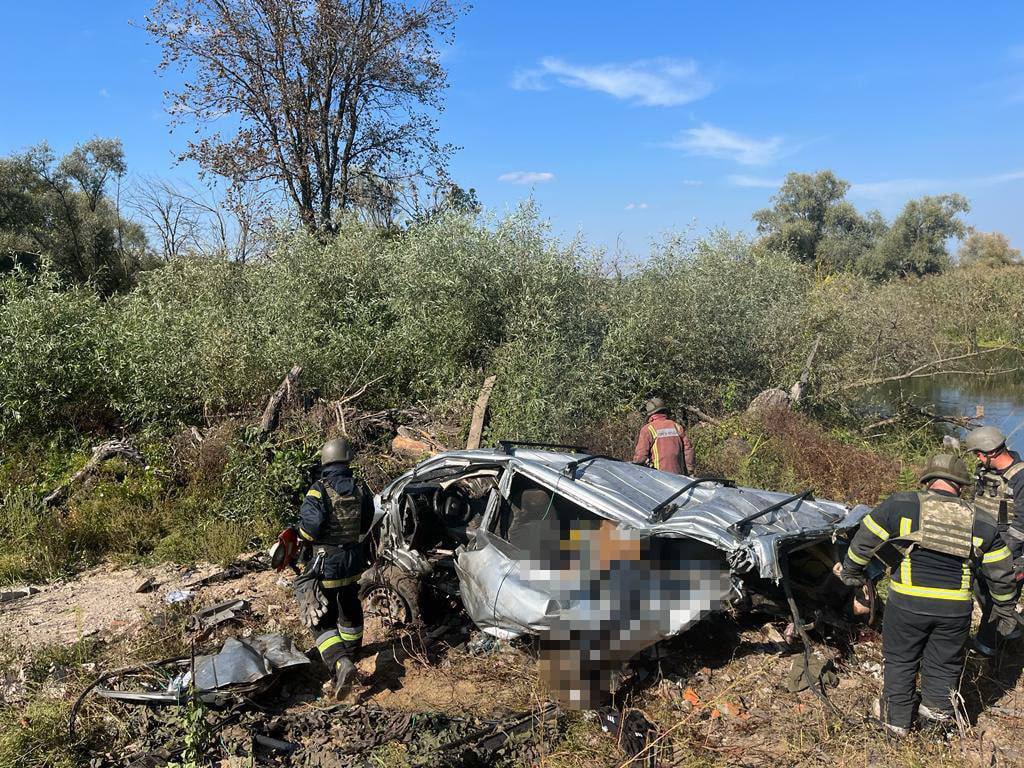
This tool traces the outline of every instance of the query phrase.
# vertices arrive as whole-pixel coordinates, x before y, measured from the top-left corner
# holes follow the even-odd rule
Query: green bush
[[[810,269],[725,232],[697,241],[672,236],[656,246],[649,260],[618,268],[581,242],[558,243],[530,205],[498,222],[449,213],[388,237],[352,220],[327,244],[301,232],[281,234],[266,260],[242,265],[215,259],[182,259],[143,275],[134,291],[102,301],[84,289],[63,290],[46,279],[6,278],[0,285],[0,438],[46,435],[59,428],[87,432],[148,428],[171,429],[220,415],[254,410],[294,363],[303,365],[302,385],[331,400],[369,384],[360,404],[381,409],[422,404],[433,410],[467,407],[486,374],[500,374],[491,404],[493,437],[557,437],[633,407],[649,390],[715,410],[741,409],[760,389],[793,383],[817,335],[822,339],[810,383],[818,406],[849,403],[851,382],[899,374],[940,355],[1001,343],[1024,344],[1020,308],[1024,302],[1024,269],[958,269],[933,278],[879,284],[849,275],[816,276]]]

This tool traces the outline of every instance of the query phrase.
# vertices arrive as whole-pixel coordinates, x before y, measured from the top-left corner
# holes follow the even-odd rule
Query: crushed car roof
[[[629,528],[651,536],[688,537],[703,541],[724,551],[737,572],[755,570],[764,578],[781,579],[778,545],[785,540],[821,536],[857,525],[870,508],[862,504],[851,508],[841,503],[813,499],[808,492],[798,496],[752,488],[734,487],[718,482],[674,475],[622,461],[579,453],[566,453],[543,449],[511,447],[507,448],[444,452],[424,461],[386,487],[378,497],[378,505],[400,491],[411,481],[439,480],[467,469],[489,465],[513,468],[589,510]],[[658,506],[676,493],[669,506]]]

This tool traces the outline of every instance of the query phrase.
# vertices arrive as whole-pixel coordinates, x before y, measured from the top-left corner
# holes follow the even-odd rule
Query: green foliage
[[[838,271],[852,268],[873,245],[878,236],[885,231],[885,223],[877,212],[871,212],[866,219],[844,198],[850,187],[849,182],[839,179],[830,171],[821,171],[815,174],[789,173],[780,189],[772,198],[773,206],[753,213],[763,245],[768,249],[787,254],[800,263],[812,264],[827,271]]]
[[[142,228],[121,218],[116,201],[108,195],[108,185],[120,182],[127,170],[120,140],[96,138],[81,144],[59,161],[47,144],[42,143],[21,154],[0,158],[0,252],[39,254],[62,279],[71,283],[92,282],[104,295],[126,288],[145,257],[146,240]]]
[[[79,765],[74,745],[68,742],[67,725],[71,705],[64,700],[45,697],[33,697],[23,711],[8,707],[0,710],[0,765],[11,768],[74,768]]]
[[[990,267],[1011,266],[1021,264],[1021,251],[1011,247],[1008,240],[1004,234],[997,232],[986,233],[977,231],[971,233],[963,242],[958,253],[958,261],[961,266],[973,266],[977,265]]]
[[[752,217],[757,223],[761,247],[783,253],[801,263],[812,264],[822,273],[854,271],[880,281],[896,277],[919,276],[940,273],[950,265],[946,242],[951,238],[963,239],[968,228],[957,216],[970,210],[968,201],[960,195],[927,196],[909,202],[890,226],[876,210],[863,216],[844,198],[851,185],[828,170],[812,174],[790,173],[772,200],[772,206],[755,212]]]
[[[909,201],[891,226],[879,240],[874,249],[862,259],[859,268],[861,272],[876,279],[886,279],[892,277],[920,276],[940,273],[948,268],[950,261],[946,243],[951,238],[963,239],[967,231],[966,226],[957,216],[970,210],[969,202],[961,195],[928,196]]]
[[[88,433],[147,427],[165,430],[220,414],[257,408],[294,363],[303,365],[302,384],[330,401],[367,386],[359,404],[370,409],[423,404],[436,411],[465,409],[488,373],[500,375],[491,403],[493,437],[557,437],[633,407],[648,391],[716,410],[740,408],[761,389],[793,383],[817,334],[823,335],[811,387],[817,396],[841,398],[846,382],[907,371],[940,348],[961,351],[998,340],[1020,343],[1022,278],[1012,271],[988,270],[988,277],[963,270],[919,283],[896,281],[881,285],[846,273],[825,277],[787,256],[721,232],[696,242],[675,236],[658,245],[649,260],[614,272],[585,244],[555,242],[530,206],[500,221],[488,222],[449,212],[388,238],[354,220],[327,243],[303,233],[281,233],[269,259],[246,265],[184,258],[145,274],[136,289],[103,302],[84,289],[61,290],[45,276],[31,280],[10,276],[0,283],[0,438],[48,434],[56,427]],[[911,218],[927,222],[913,248],[936,255],[926,240],[947,231],[934,219],[957,201],[934,201],[895,223],[892,232],[909,232]],[[272,498],[275,492],[237,475],[223,519],[235,519],[248,500]],[[275,465],[259,466],[259,482],[277,483]],[[254,515],[265,520],[283,506],[279,499]]]

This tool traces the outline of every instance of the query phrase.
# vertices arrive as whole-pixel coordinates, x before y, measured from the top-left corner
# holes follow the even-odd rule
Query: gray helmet
[[[997,427],[991,426],[982,426],[971,431],[967,436],[964,443],[965,449],[969,451],[980,451],[986,453],[995,451],[1004,445],[1006,441],[1006,437]]]
[[[354,457],[355,453],[349,441],[345,438],[335,438],[325,443],[321,450],[321,465],[325,466],[329,464],[341,462],[346,463],[351,461]]]
[[[651,397],[644,403],[643,410],[645,414],[649,416],[655,413],[662,412],[667,412],[668,408],[663,399],[659,397]]]
[[[924,483],[936,479],[943,479],[964,486],[970,484],[972,480],[962,459],[950,454],[937,454],[928,461],[920,477],[920,482]]]

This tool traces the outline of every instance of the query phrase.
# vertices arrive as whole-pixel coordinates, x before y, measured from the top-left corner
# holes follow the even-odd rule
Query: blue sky
[[[689,2],[612,3],[519,1],[479,3],[458,24],[456,45],[445,54],[451,85],[441,120],[442,138],[462,147],[451,165],[456,181],[476,188],[484,206],[502,212],[532,194],[560,234],[582,233],[593,243],[640,253],[665,230],[716,227],[751,231],[750,212],[764,205],[787,171],[830,168],[854,184],[850,197],[862,209],[877,208],[890,218],[910,196],[959,191],[973,202],[968,222],[982,230],[1002,230],[1019,249],[1024,246],[1024,5],[1014,1],[978,4],[927,2],[841,4]],[[118,136],[124,141],[130,172],[189,180],[195,170],[173,164],[185,136],[168,133],[161,95],[168,82],[153,73],[159,53],[130,19],[141,20],[149,3],[37,0],[31,3],[5,3],[0,30],[0,77],[5,115],[0,120],[0,155],[46,139],[60,152],[91,136]]]

